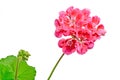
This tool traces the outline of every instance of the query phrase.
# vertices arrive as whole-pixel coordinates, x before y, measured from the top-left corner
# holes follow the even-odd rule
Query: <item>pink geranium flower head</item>
[[[55,35],[57,38],[61,38],[63,36],[69,36],[72,38],[65,39],[63,38],[59,40],[58,45],[61,49],[62,48],[63,53],[68,55],[76,51],[78,51],[76,52],[80,54],[84,54],[89,50],[87,49],[92,49],[94,46],[94,42],[102,36],[104,36],[106,32],[104,29],[104,25],[102,24],[100,24],[100,18],[97,16],[92,16],[91,18],[90,14],[90,10],[88,9],[84,9],[80,10],[79,8],[75,8],[72,6],[70,7],[65,11],[61,11],[60,10],[58,19],[55,19],[55,27],[56,25]]]

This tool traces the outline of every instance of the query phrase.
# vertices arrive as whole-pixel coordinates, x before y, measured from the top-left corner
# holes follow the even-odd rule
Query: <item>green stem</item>
[[[64,55],[64,53],[63,53],[60,58],[59,58],[57,62],[53,68],[47,80],[51,80],[50,79],[57,66],[63,57]]]
[[[20,57],[17,57],[16,69],[15,74],[15,80],[17,80],[18,72],[19,63],[20,61]]]

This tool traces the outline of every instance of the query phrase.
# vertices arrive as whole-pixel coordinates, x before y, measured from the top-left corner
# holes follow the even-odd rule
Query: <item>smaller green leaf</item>
[[[7,58],[2,58],[0,61],[0,80],[14,80],[14,74],[16,61],[16,57],[12,55],[10,56],[5,57]]]
[[[14,80],[14,78],[13,75],[14,77],[13,71],[11,71],[9,66],[6,66],[2,64],[0,64],[0,80]]]
[[[28,65],[25,61],[21,61],[19,65],[19,68],[18,73],[19,71],[18,76],[18,80],[34,80],[34,76],[36,75],[36,72],[34,67]]]

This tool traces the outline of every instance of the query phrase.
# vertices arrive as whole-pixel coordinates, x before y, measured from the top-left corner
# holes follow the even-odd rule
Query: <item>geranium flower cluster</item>
[[[78,51],[76,52],[80,54],[84,54],[89,50],[87,49],[92,49],[94,45],[94,42],[98,39],[100,39],[100,37],[105,35],[106,31],[104,29],[104,25],[102,24],[100,24],[100,18],[97,16],[92,16],[91,18],[90,14],[90,10],[88,9],[84,9],[80,10],[79,8],[75,8],[73,6],[69,7],[66,11],[61,11],[59,14],[59,18],[57,19],[55,19],[55,27],[56,25],[55,35],[56,37],[61,39],[58,41],[58,45],[61,49],[62,48],[63,53],[68,55],[76,51]],[[69,37],[65,38],[62,38],[61,37],[63,36],[71,36],[68,38]]]

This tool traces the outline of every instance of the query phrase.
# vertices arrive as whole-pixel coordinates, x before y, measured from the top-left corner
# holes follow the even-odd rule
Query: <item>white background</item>
[[[54,73],[51,79],[52,80],[120,80],[120,35],[119,37],[120,31],[120,15],[119,0],[0,0],[0,58],[5,57],[12,54],[17,56],[17,52],[21,49],[24,49],[30,52],[32,56],[29,59],[28,63],[31,65],[36,67],[37,72],[36,79],[34,80],[47,80],[47,78],[52,68],[62,53],[61,49],[57,46],[58,39],[54,36],[54,29],[55,31],[54,20],[56,18],[58,18],[58,12],[62,10],[66,10],[69,6],[73,6],[81,9],[85,8],[89,8],[91,11],[91,15],[98,15],[101,19],[101,23],[103,23],[107,32],[106,36],[102,37],[100,40],[96,41],[95,45],[93,49],[88,51],[85,55],[80,55],[74,52],[72,55],[68,55],[70,56],[65,55],[57,68]]]

